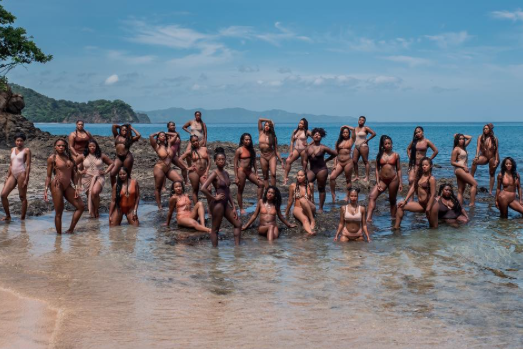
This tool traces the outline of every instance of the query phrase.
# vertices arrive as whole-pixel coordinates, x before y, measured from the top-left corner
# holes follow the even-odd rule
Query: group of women
[[[207,148],[207,128],[199,112],[195,112],[195,118],[184,125],[182,129],[190,134],[186,150],[181,150],[181,139],[174,122],[168,122],[166,131],[157,132],[149,136],[150,144],[159,159],[153,169],[156,204],[162,209],[161,195],[167,179],[172,182],[166,226],[170,223],[175,210],[178,225],[209,233],[214,247],[218,242],[218,232],[224,217],[234,226],[235,243],[239,244],[242,230],[248,229],[259,216],[258,232],[271,240],[279,237],[277,218],[290,228],[296,226],[288,222],[290,211],[308,234],[315,234],[317,213],[322,213],[326,197],[326,187],[329,176],[328,161],[333,161],[330,179],[332,201],[336,202],[336,178],[344,173],[347,191],[347,204],[340,208],[340,217],[335,240],[371,240],[366,223],[372,221],[377,199],[386,190],[389,194],[390,212],[395,228],[399,228],[406,211],[426,213],[430,227],[436,227],[441,219],[450,222],[468,222],[468,216],[464,206],[465,187],[470,186],[469,206],[474,206],[478,186],[474,176],[478,165],[488,165],[490,176],[489,194],[493,190],[496,170],[499,164],[499,145],[491,124],[484,125],[482,134],[478,137],[475,156],[469,171],[467,147],[473,139],[470,135],[456,134],[450,162],[454,167],[457,181],[457,196],[450,184],[443,184],[437,189],[433,173],[433,160],[438,154],[438,148],[425,137],[423,128],[418,126],[407,149],[409,190],[404,200],[396,204],[397,193],[402,191],[402,168],[399,154],[393,150],[393,140],[385,134],[380,137],[375,169],[376,184],[370,192],[368,208],[359,204],[359,189],[351,185],[358,180],[358,160],[364,160],[364,182],[370,179],[369,143],[377,134],[366,125],[366,117],[359,117],[357,127],[342,125],[334,150],[321,143],[327,132],[322,128],[308,129],[308,120],[302,119],[292,134],[288,156],[285,163],[279,153],[274,121],[260,117],[258,124],[258,139],[262,179],[258,174],[258,160],[250,133],[243,133],[233,159],[237,199],[240,215],[245,215],[243,195],[247,180],[256,186],[257,198],[256,210],[242,227],[230,189],[231,180],[226,169],[227,159],[223,148],[217,147],[212,154],[216,169],[211,172],[211,153]],[[78,121],[68,140],[59,139],[54,142],[54,152],[48,157],[44,196],[47,202],[49,189],[54,203],[56,231],[61,234],[64,199],[76,207],[67,233],[72,233],[85,208],[80,194],[85,192],[89,214],[95,218],[99,217],[100,195],[105,183],[105,175],[109,174],[112,190],[109,218],[110,226],[120,225],[125,215],[129,224],[139,225],[138,212],[140,189],[138,181],[132,177],[134,159],[130,149],[141,137],[140,133],[129,124],[112,126],[116,157],[112,159],[102,151],[93,136],[85,129],[83,121]],[[26,193],[31,166],[31,152],[24,144],[26,137],[21,134],[16,137],[15,146],[11,151],[11,161],[1,196],[5,214],[4,221],[11,220],[8,196],[17,185],[22,204],[21,219],[25,218],[27,207]],[[502,217],[508,217],[508,207],[523,214],[520,180],[514,159],[507,157],[502,161],[494,200]],[[283,184],[288,183],[292,165],[299,158],[301,163],[294,182],[289,185],[289,195],[284,217],[281,212],[282,196],[276,184],[276,171],[279,161],[284,173]],[[205,206],[197,198],[200,191],[206,196],[212,224],[210,229],[205,224]],[[317,209],[314,196],[315,186],[318,191],[319,202]],[[185,184],[191,185],[191,195],[185,192]],[[180,168],[179,174],[172,166]],[[429,147],[433,152],[427,156]]]

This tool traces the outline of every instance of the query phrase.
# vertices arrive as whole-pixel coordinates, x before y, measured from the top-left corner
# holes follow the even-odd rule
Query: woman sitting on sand
[[[169,201],[169,212],[168,212],[166,225],[169,227],[173,213],[176,209],[176,218],[178,227],[192,228],[198,231],[210,233],[211,229],[205,226],[205,211],[203,203],[199,200],[195,205],[193,209],[190,197],[185,193],[185,189],[182,181],[175,181],[172,186],[171,193],[171,197]],[[197,221],[198,218],[200,222]]]
[[[297,129],[294,130],[291,136],[291,139],[288,158],[286,160],[284,176],[284,185],[286,185],[288,181],[288,176],[291,169],[291,164],[295,161],[301,156],[303,160],[302,153],[307,147],[307,141],[308,137],[312,137],[311,133],[308,129],[308,122],[306,118],[302,118],[299,123]]]
[[[359,188],[348,187],[347,189],[348,193],[348,204],[340,208],[340,218],[338,228],[333,241],[337,241],[341,232],[341,238],[339,239],[341,242],[354,241],[364,241],[364,236],[369,243],[371,241],[366,222],[365,206],[360,206],[358,202]]]
[[[28,204],[26,195],[31,167],[31,149],[24,147],[26,136],[21,133],[15,136],[15,143],[16,147],[12,148],[10,157],[11,159],[6,178],[1,195],[2,205],[6,214],[6,216],[2,218],[2,221],[10,221],[11,219],[8,198],[9,195],[16,186],[18,186],[18,191],[21,204],[21,220],[25,220],[26,213]]]
[[[238,187],[237,197],[238,205],[240,209],[240,215],[244,215],[246,213],[243,207],[243,194],[246,182],[247,179],[258,187],[257,192],[257,200],[261,199],[263,188],[263,183],[258,176],[257,169],[256,154],[252,142],[252,136],[248,133],[241,134],[239,145],[235,153],[234,162],[234,170],[236,178],[235,181]]]
[[[409,160],[409,167],[408,176],[409,186],[412,186],[412,184],[416,178],[416,174],[418,173],[418,169],[420,162],[422,158],[426,157],[427,152],[428,148],[432,148],[432,154],[430,158],[431,161],[438,155],[438,150],[432,142],[424,137],[424,130],[422,126],[417,126],[414,131],[413,139],[407,148],[407,153]]]
[[[502,162],[501,167],[501,171],[498,176],[498,180],[495,198],[496,207],[500,210],[500,218],[508,218],[508,209],[509,207],[523,215],[523,199],[520,181],[520,177],[517,168],[516,162],[511,157],[507,157]],[[517,198],[519,195],[519,201]]]
[[[447,183],[440,185],[437,198],[436,198],[438,209],[438,218],[444,220],[449,223],[453,223],[457,222],[462,223],[467,223],[469,219],[466,211],[461,205],[459,201],[454,194],[453,190],[452,185]]]
[[[130,175],[133,167],[134,159],[132,154],[130,151],[130,147],[141,138],[140,133],[129,124],[126,124],[121,126],[114,124],[112,126],[112,132],[114,137],[116,157],[114,161],[115,165],[110,174],[111,178],[111,185],[114,186],[118,172],[120,167],[124,166],[129,172]],[[135,135],[133,137],[133,131]]]
[[[438,205],[434,205],[436,192],[436,180],[432,174],[432,169],[433,165],[431,159],[427,157],[423,157],[420,162],[415,180],[403,202],[398,203],[397,208],[396,221],[393,229],[399,229],[404,215],[404,211],[417,212],[425,212],[431,228],[437,228],[438,224],[437,213]],[[413,201],[409,202],[415,193],[417,194],[418,202]]]
[[[88,145],[83,154],[78,156],[76,159],[76,163],[78,166],[80,177],[77,189],[83,188],[83,191],[87,194],[88,210],[91,217],[98,218],[99,216],[100,194],[103,189],[105,181],[105,175],[111,171],[114,166],[113,161],[105,154],[103,154],[96,140],[92,139],[88,142]],[[108,169],[104,170],[104,164],[108,165]]]
[[[308,182],[307,177],[304,170],[299,170],[296,176],[296,182],[291,184],[289,187],[289,194],[288,203],[286,208],[285,215],[288,219],[290,211],[294,203],[293,215],[302,225],[304,230],[310,235],[315,235],[314,229],[316,224],[315,219],[316,208],[314,202],[314,189],[313,184]]]
[[[73,214],[70,226],[66,233],[72,233],[84,210],[84,205],[82,201],[78,196],[76,191],[73,187],[73,179],[75,178],[76,170],[75,163],[69,149],[67,142],[63,139],[57,139],[54,143],[54,154],[47,159],[47,176],[45,184],[44,197],[44,201],[48,202],[48,190],[50,187],[55,211],[55,226],[58,234],[62,234],[62,216],[64,208],[64,198],[74,206],[76,210]]]
[[[365,126],[366,118],[365,116],[360,116],[358,120],[358,126],[354,130],[354,136],[355,140],[353,157],[355,177],[355,181],[359,180],[358,165],[358,161],[360,156],[361,156],[365,166],[365,176],[364,181],[368,181],[370,173],[370,165],[368,161],[369,149],[368,142],[377,135],[370,127]],[[368,139],[367,137],[369,133],[371,135]]]
[[[234,227],[234,231],[235,245],[239,245],[241,238],[241,223],[238,218],[235,206],[230,193],[230,179],[228,174],[225,170],[226,160],[225,151],[221,146],[215,149],[214,159],[217,169],[213,171],[202,186],[201,190],[207,198],[212,219],[212,226],[210,234],[213,247],[217,247],[218,243],[218,232],[220,228],[222,220],[225,217]],[[209,188],[212,183],[217,193],[213,196]]]
[[[264,185],[267,189],[269,185],[269,169],[270,171],[270,186],[276,186],[276,168],[277,166],[276,159],[281,163],[282,169],[285,169],[282,159],[278,150],[278,143],[274,128],[274,122],[269,119],[259,118],[258,122],[260,157],[260,161],[262,172],[264,179]]]
[[[485,125],[484,126],[482,135],[478,136],[477,143],[476,153],[471,170],[471,175],[474,177],[478,165],[484,165],[488,164],[489,168],[490,181],[489,184],[489,193],[491,196],[494,185],[494,179],[496,170],[499,164],[499,146],[497,137],[495,137],[493,129],[494,129],[494,125],[490,123]]]
[[[188,175],[192,188],[192,200],[195,205],[198,201],[198,195],[201,183],[205,182],[207,180],[210,167],[210,159],[207,148],[205,146],[201,146],[197,136],[192,134],[189,141],[189,147],[185,153],[179,159],[183,161],[185,159],[188,165],[189,174]]]
[[[297,226],[295,224],[291,224],[282,216],[280,208],[282,201],[281,194],[278,188],[274,186],[269,186],[265,191],[263,199],[259,200],[255,211],[247,223],[242,228],[242,230],[246,230],[255,220],[261,213],[258,229],[259,234],[266,236],[269,241],[279,238],[279,229],[276,223],[276,216],[288,227],[293,228]]]
[[[328,169],[326,163],[327,162],[333,159],[337,156],[337,152],[322,144],[321,141],[326,135],[326,131],[322,128],[314,128],[312,131],[313,142],[308,146],[305,152],[306,157],[304,163],[304,168],[309,162],[310,168],[307,172],[308,181],[313,184],[317,179],[319,196],[319,206],[318,213],[323,213],[323,208],[326,196],[326,185],[328,174]],[[325,153],[331,155],[326,160],[324,157]]]
[[[391,138],[386,135],[382,135],[380,139],[379,150],[376,160],[376,183],[369,196],[369,204],[367,216],[367,222],[371,222],[377,199],[383,192],[388,189],[389,195],[390,210],[392,219],[395,219],[397,209],[396,202],[397,194],[402,191],[402,173],[401,168],[400,155],[393,151],[393,143]]]
[[[339,175],[345,173],[346,187],[350,187],[351,185],[353,166],[353,161],[351,155],[351,151],[354,141],[351,135],[351,131],[355,128],[345,125],[340,128],[340,133],[335,148],[338,155],[337,156],[334,161],[334,167],[330,177],[330,184],[332,199],[332,203],[336,202],[336,180]]]
[[[137,216],[140,197],[140,191],[138,182],[134,179],[131,179],[129,170],[122,165],[118,171],[118,176],[115,187],[113,186],[111,203],[109,213],[109,222],[110,226],[120,226],[124,215],[126,216],[128,223],[134,226],[138,226],[139,224],[138,216]]]
[[[84,128],[84,121],[78,120],[76,123],[76,130],[70,133],[68,140],[69,140],[69,147],[71,154],[75,160],[79,156],[83,155],[88,145],[89,140],[93,138],[91,134],[86,130]]]
[[[457,197],[460,204],[463,205],[463,194],[468,183],[471,187],[470,192],[470,202],[469,206],[475,206],[475,198],[477,190],[477,183],[468,168],[468,153],[466,149],[472,139],[471,136],[460,134],[456,134],[454,138],[454,148],[451,154],[451,164],[455,167],[454,171],[457,179],[458,189],[458,195]]]
[[[197,135],[201,147],[206,147],[207,143],[207,129],[206,125],[202,120],[202,116],[200,111],[196,111],[194,114],[195,118],[192,120],[184,124],[183,130],[187,132],[191,135]],[[190,131],[189,129],[190,126]]]

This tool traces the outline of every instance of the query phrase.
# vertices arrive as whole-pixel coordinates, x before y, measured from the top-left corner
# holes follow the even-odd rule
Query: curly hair
[[[312,135],[316,134],[314,133],[319,133],[322,138],[323,138],[327,135],[327,131],[326,133],[325,129],[321,128],[314,128],[311,132]]]
[[[274,203],[276,210],[280,210],[281,205],[282,201],[281,193],[279,189],[275,186],[268,186],[268,187],[265,191],[262,200],[263,203],[267,203],[268,199],[267,198],[268,191],[271,189],[275,191]]]
[[[442,184],[441,184],[438,190],[438,196],[441,197],[442,195],[443,190],[447,187],[449,187],[450,191],[450,199],[453,203],[453,211],[461,213],[462,209],[462,207],[454,193],[452,185],[449,183],[444,183]]]

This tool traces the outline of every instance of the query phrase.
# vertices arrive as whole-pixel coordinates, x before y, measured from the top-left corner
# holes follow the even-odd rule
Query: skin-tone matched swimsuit
[[[64,192],[71,184],[71,168],[75,165],[68,158],[65,162],[60,156],[56,155],[54,157],[54,164],[55,176],[53,180],[54,187],[60,187]]]
[[[203,131],[203,124],[194,120],[192,120],[190,125],[191,129],[190,132],[191,135],[195,135],[197,136],[199,141],[201,142],[202,141],[204,136]]]
[[[364,127],[361,131],[356,132],[355,148],[358,150],[359,150],[361,145],[364,144],[367,138],[367,133]]]
[[[88,204],[88,208],[90,213],[92,213],[92,205],[91,194],[95,183],[99,182],[102,188],[103,188],[105,181],[104,175],[99,174],[104,168],[104,164],[102,158],[96,158],[93,154],[88,154],[83,161],[83,166],[86,170],[86,173],[82,175],[81,183],[84,191],[89,191]]]
[[[24,158],[26,147],[17,154],[16,153],[16,148],[13,148],[12,152],[11,153],[11,173],[14,177],[17,180],[20,174],[25,172],[26,170],[26,166]]]
[[[115,137],[115,147],[118,148],[118,145],[124,145],[126,150],[125,155],[119,155],[117,151],[116,157],[117,156],[123,164],[124,159],[126,159],[130,152],[130,148],[127,147],[126,143],[126,139],[118,135],[119,136]],[[118,139],[122,139],[123,138],[123,141]]]
[[[177,219],[184,218],[190,216],[190,215],[192,211],[192,202],[188,195],[187,194],[183,194],[183,195],[177,197],[176,203],[176,207]]]
[[[214,201],[213,206],[213,207],[217,205],[217,204],[221,204],[226,208],[228,203],[230,199],[230,188],[229,190],[230,183],[230,179],[225,180],[219,172],[216,172],[216,184],[215,191],[216,189],[216,194],[224,194],[225,197],[221,200]]]
[[[239,157],[240,160],[247,160],[248,158],[249,162],[251,158],[251,154],[250,152],[246,147],[242,146],[241,149],[241,153]],[[250,163],[250,161],[248,167],[246,167],[238,166],[238,170],[240,170],[244,172],[247,178],[248,177],[249,177],[252,172],[252,167]]]
[[[90,138],[88,134],[83,132],[73,132],[75,133],[74,146],[74,150],[75,150],[77,154],[81,155],[85,149],[86,147],[87,149]]]
[[[295,192],[295,197],[294,195],[295,202],[294,204],[295,208],[301,208],[301,205],[300,200],[302,197],[309,201],[311,201],[311,196],[310,187],[309,187],[303,188],[304,186],[300,185],[296,185]],[[304,193],[302,194],[302,187],[303,189],[304,189]]]
[[[294,145],[294,149],[296,149],[300,154],[307,146],[307,138],[306,131],[302,130],[297,130],[293,137]]]
[[[463,166],[467,166],[468,159],[468,155],[467,151],[463,149],[458,147],[458,153],[457,160],[458,164]],[[456,167],[454,171],[455,172],[462,167]]]
[[[430,197],[431,193],[430,192],[430,183],[429,183],[432,176],[430,176],[426,181],[422,182],[421,181],[420,179],[418,182],[418,187],[423,189],[426,193],[426,197],[425,200],[421,201],[418,194],[418,203],[424,207],[428,204]]]
[[[136,181],[137,180],[129,179],[127,181],[127,185],[123,186],[122,187],[120,194],[121,195],[120,200],[119,207],[121,212],[125,215],[134,210],[136,203],[137,198]]]
[[[383,153],[381,158],[380,161],[381,169],[386,165],[390,165],[394,168],[396,166],[397,162],[397,157],[396,153],[392,153],[391,155],[386,154],[388,153]],[[387,185],[388,185],[397,178],[397,172],[394,177],[390,178],[384,178],[380,176],[381,181],[382,181]]]
[[[346,224],[351,222],[355,223],[360,224],[362,219],[362,215],[361,210],[359,204],[357,207],[355,212],[351,214],[350,209],[351,205],[346,205],[344,208],[344,220]],[[356,233],[350,233],[347,229],[345,224],[342,231],[342,235],[345,236],[350,239],[356,239],[360,238],[364,235],[362,234],[363,230],[361,226],[360,227],[359,231]]]

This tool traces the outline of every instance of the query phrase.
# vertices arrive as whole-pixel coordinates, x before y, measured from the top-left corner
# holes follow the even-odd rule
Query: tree
[[[5,76],[12,69],[19,65],[29,64],[33,62],[45,63],[51,61],[54,56],[44,54],[36,45],[32,40],[31,36],[26,36],[26,29],[19,27],[13,27],[12,25],[17,18],[0,5],[0,81],[6,84],[7,80]]]

